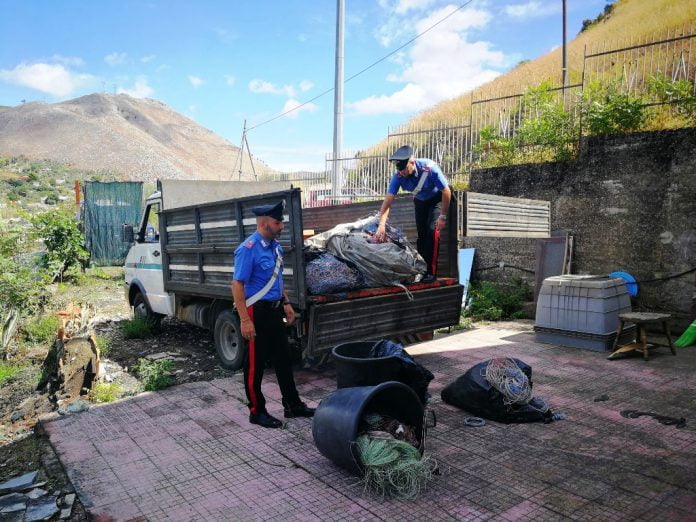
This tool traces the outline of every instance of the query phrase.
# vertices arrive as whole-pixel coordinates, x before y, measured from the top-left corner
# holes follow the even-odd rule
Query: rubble
[[[22,491],[32,484],[38,475],[38,471],[33,471],[6,481],[0,484],[0,493],[18,491]]]

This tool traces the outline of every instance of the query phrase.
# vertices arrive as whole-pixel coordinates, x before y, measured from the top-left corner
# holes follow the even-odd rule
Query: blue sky
[[[333,91],[300,109],[266,124],[262,123],[334,87],[336,0],[197,1],[171,0],[2,0],[0,24],[0,105],[18,106],[23,100],[53,103],[98,91],[117,92],[157,99],[239,146],[245,118],[252,129],[247,136],[253,154],[278,170],[323,170],[325,156],[333,144]],[[474,0],[440,25],[394,55],[345,84],[344,150],[363,149],[386,137],[389,127],[403,123],[416,113],[488,81],[521,61],[542,55],[561,43],[561,0]],[[377,61],[465,3],[437,0],[345,0],[345,78]],[[607,0],[568,0],[568,40],[577,35],[583,19],[596,17]]]

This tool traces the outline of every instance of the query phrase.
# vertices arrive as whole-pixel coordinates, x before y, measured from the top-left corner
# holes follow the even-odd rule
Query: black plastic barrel
[[[336,371],[337,388],[342,388],[362,386],[373,386],[384,382],[400,380],[401,362],[397,356],[377,357],[368,357],[376,341],[360,341],[341,344],[336,346],[332,350],[332,357]]]
[[[314,415],[312,430],[314,441],[320,453],[341,467],[355,474],[360,474],[362,467],[355,449],[355,444],[362,419],[366,412],[376,413],[394,418],[414,429],[417,439],[422,442],[424,429],[424,407],[411,388],[402,383],[391,381],[372,386],[355,387],[339,389],[329,395],[321,401]],[[424,448],[421,443],[421,453]]]

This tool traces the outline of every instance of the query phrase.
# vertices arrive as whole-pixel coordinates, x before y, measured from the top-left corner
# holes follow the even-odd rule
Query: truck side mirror
[[[122,227],[122,241],[126,243],[130,244],[134,242],[134,236],[133,225],[129,224],[123,224]]]

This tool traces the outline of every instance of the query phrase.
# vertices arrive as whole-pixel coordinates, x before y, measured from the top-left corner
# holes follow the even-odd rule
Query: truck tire
[[[137,292],[133,300],[133,305],[134,317],[139,317],[145,319],[152,324],[152,327],[159,328],[162,317],[162,315],[153,312],[141,292]]]
[[[235,312],[231,309],[226,309],[219,314],[215,322],[214,331],[214,339],[216,351],[221,364],[225,368],[231,370],[238,370],[242,368],[246,354],[247,347],[241,335],[241,331],[239,321]]]

